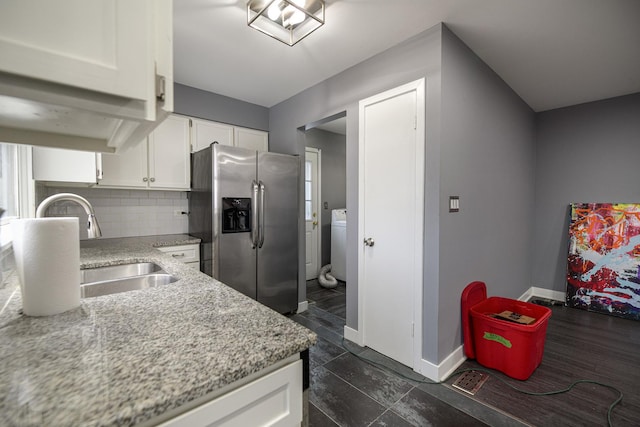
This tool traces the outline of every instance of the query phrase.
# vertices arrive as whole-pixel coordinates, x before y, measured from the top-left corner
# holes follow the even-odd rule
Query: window
[[[17,185],[17,161],[16,146],[13,144],[0,144],[0,208],[5,213],[2,215],[3,223],[6,218],[17,216],[18,212]]]
[[[305,221],[312,221],[312,162],[307,160],[305,163]]]
[[[10,223],[13,218],[34,216],[34,190],[31,178],[30,163],[31,146],[0,143],[0,207],[3,211],[0,221],[0,248],[4,247],[12,240]]]
[[[0,228],[0,248],[11,240],[9,222],[18,215],[17,176],[17,150],[15,144],[0,144]]]

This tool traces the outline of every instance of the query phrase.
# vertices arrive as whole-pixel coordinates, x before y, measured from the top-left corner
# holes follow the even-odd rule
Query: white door
[[[419,361],[421,343],[419,332],[421,311],[424,165],[424,82],[421,80],[386,92],[360,102],[360,210],[359,233],[361,245],[359,256],[359,287],[362,298],[359,319],[364,345],[411,367]]]
[[[319,200],[320,194],[320,150],[313,148],[306,148],[305,153],[305,212],[306,234],[306,280],[314,279],[318,277],[318,273],[320,266],[320,222]]]

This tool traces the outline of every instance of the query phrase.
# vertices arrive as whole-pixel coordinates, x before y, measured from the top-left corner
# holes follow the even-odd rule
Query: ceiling
[[[246,0],[175,0],[174,5],[174,77],[176,82],[267,107],[271,107],[320,82],[439,23],[443,22],[481,58],[536,112],[632,93],[640,92],[640,0],[326,0],[326,24],[294,47],[290,47],[246,26]]]

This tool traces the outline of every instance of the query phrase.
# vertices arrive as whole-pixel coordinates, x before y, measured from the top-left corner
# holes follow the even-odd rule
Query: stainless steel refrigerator
[[[208,148],[192,154],[191,160],[192,190],[189,197],[189,234],[201,239],[201,270],[231,287],[281,313],[297,311],[298,299],[298,185],[300,169],[300,157],[264,152],[235,147],[224,146],[214,143]]]

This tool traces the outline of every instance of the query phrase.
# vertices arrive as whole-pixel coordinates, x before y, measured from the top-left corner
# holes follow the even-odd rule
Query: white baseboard
[[[546,298],[551,300],[564,302],[566,296],[564,292],[552,290],[547,289],[538,287],[531,287],[522,295],[517,299],[521,301],[526,301],[534,297]]]
[[[344,338],[350,341],[355,343],[360,346],[364,346],[364,341],[360,333],[356,330],[349,327],[345,325],[344,328]]]
[[[459,367],[466,359],[464,352],[463,346],[460,346],[445,358],[441,363],[437,365],[424,359],[421,359],[420,363],[414,370],[433,381],[441,381],[445,379]]]
[[[301,313],[307,310],[308,310],[308,301],[304,300],[306,301],[300,302],[299,301],[298,306],[297,313]]]

